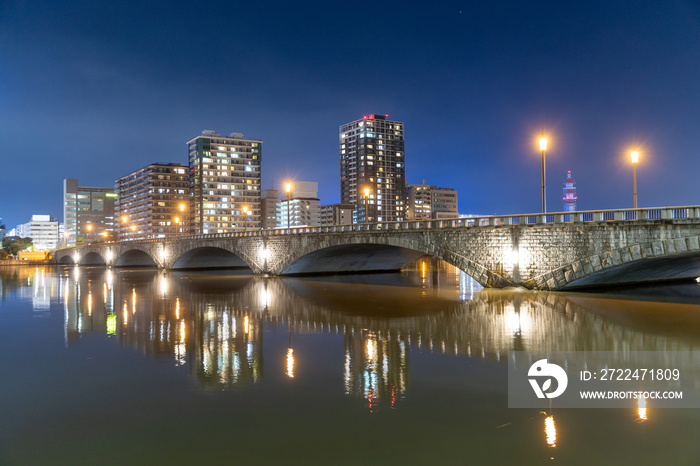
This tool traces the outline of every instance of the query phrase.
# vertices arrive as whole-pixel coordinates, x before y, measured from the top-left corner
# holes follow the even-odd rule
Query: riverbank
[[[54,263],[53,261],[48,259],[40,260],[28,260],[8,259],[0,260],[0,267],[7,266],[28,266],[49,265],[53,265]]]

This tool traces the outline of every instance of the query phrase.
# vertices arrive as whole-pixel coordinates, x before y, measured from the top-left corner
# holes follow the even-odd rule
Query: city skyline
[[[0,186],[0,216],[9,229],[36,214],[61,215],[61,180],[73,177],[90,186],[113,186],[115,180],[152,163],[187,163],[187,138],[204,130],[235,131],[266,141],[261,189],[279,189],[286,178],[318,181],[322,204],[339,202],[337,126],[371,113],[385,114],[406,124],[406,182],[451,186],[459,192],[460,212],[478,214],[538,212],[540,202],[539,155],[535,141],[543,129],[551,140],[547,151],[548,201],[551,206],[560,204],[561,179],[569,169],[577,175],[581,210],[632,207],[632,167],[628,156],[633,147],[641,149],[637,177],[640,207],[698,204],[700,190],[693,171],[697,148],[696,121],[700,121],[700,89],[694,77],[700,74],[700,6],[687,1],[668,2],[661,9],[652,1],[629,4],[599,2],[576,4],[543,3],[539,8],[510,1],[488,6],[449,2],[427,8],[415,2],[390,3],[380,12],[341,11],[341,6],[270,3],[213,6],[195,11],[176,1],[167,10],[134,2],[111,6],[63,2],[7,3],[0,7],[0,52],[4,65],[1,74],[4,178]]]

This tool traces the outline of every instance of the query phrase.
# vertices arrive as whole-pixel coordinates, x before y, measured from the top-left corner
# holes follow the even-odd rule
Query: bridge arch
[[[79,265],[90,266],[103,266],[107,265],[107,262],[103,256],[99,253],[95,251],[90,251],[85,254],[79,259]]]
[[[173,269],[194,269],[217,268],[250,268],[250,266],[238,255],[228,249],[214,246],[200,246],[188,250],[178,256],[174,261],[171,267]]]
[[[115,267],[158,267],[158,261],[152,255],[150,251],[135,247],[123,251],[119,254],[114,263]]]
[[[564,275],[566,284],[559,287],[565,290],[570,289],[606,286],[629,285],[652,281],[665,281],[686,279],[700,277],[700,251],[695,251],[663,256],[634,259],[628,254],[624,254],[629,251],[626,249],[614,251],[602,259],[595,260],[596,263],[600,262],[600,269],[579,278],[573,273],[568,274],[569,279],[566,282],[566,272]],[[619,258],[619,263],[615,264],[609,257]],[[593,268],[587,267],[589,271]]]
[[[339,236],[334,241],[314,242],[303,242],[292,249],[292,253],[287,255],[284,261],[272,273],[283,275],[298,274],[331,273],[398,270],[420,256],[427,255],[440,259],[462,270],[483,286],[505,286],[509,284],[506,279],[488,270],[483,266],[456,252],[437,247],[427,238],[420,239],[399,237],[388,235],[366,235],[366,236],[350,238]]]
[[[58,265],[75,265],[76,261],[72,255],[68,254],[64,254],[57,258]]]

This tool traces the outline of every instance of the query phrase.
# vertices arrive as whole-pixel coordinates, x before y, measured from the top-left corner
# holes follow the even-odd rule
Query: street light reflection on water
[[[31,299],[47,295],[62,306],[65,344],[70,348],[86,336],[102,334],[123,346],[152,357],[167,355],[173,367],[183,368],[204,392],[247,390],[281,382],[301,387],[308,381],[319,379],[318,368],[335,367],[342,379],[341,386],[327,381],[322,390],[336,391],[375,415],[396,410],[413,410],[426,392],[426,383],[435,390],[444,378],[446,393],[472,379],[469,373],[430,372],[426,367],[467,363],[467,367],[505,368],[508,351],[691,351],[700,349],[698,306],[686,303],[687,309],[679,314],[677,303],[654,302],[654,308],[671,316],[662,332],[634,313],[644,302],[590,295],[482,289],[476,282],[452,267],[422,258],[401,273],[333,277],[277,278],[217,272],[159,272],[155,270],[69,269],[47,270],[23,268],[16,273],[29,275],[20,282],[32,284]],[[550,413],[544,419],[543,443],[558,450],[577,443],[573,438],[559,439],[556,433],[560,423],[568,421]],[[491,411],[505,404],[506,379],[488,382],[488,370],[481,375],[484,386],[468,395],[478,401],[483,390],[500,395]],[[630,421],[649,421],[646,400],[637,400],[628,410]],[[314,347],[322,334],[336,343]],[[516,420],[519,410],[505,410]],[[94,296],[94,290],[101,290],[102,297]],[[609,410],[614,417],[619,410]]]

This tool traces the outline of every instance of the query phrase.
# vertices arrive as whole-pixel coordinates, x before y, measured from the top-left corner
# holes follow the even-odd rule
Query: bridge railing
[[[210,239],[291,235],[317,233],[338,233],[372,231],[421,230],[467,228],[492,226],[525,225],[556,225],[646,221],[689,220],[700,219],[700,206],[681,206],[677,207],[663,207],[566,212],[484,216],[465,217],[449,219],[399,221],[344,225],[309,226],[273,229],[251,230],[229,233],[183,235],[175,237],[129,241],[129,243],[147,243],[189,239]]]

